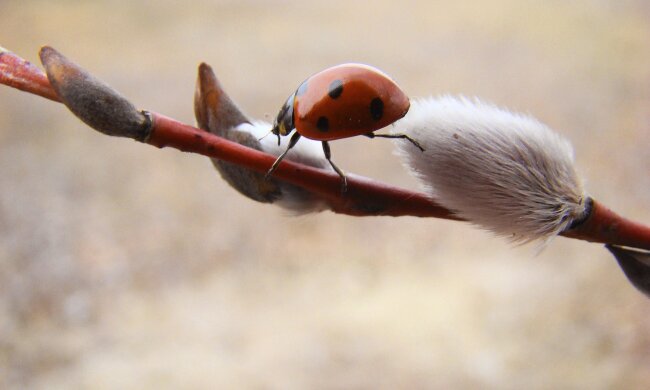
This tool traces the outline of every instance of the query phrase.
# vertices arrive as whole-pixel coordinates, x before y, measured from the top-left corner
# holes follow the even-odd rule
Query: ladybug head
[[[280,143],[280,135],[285,136],[289,134],[294,128],[293,112],[294,102],[294,98],[295,94],[292,94],[285,103],[280,110],[274,122],[271,132],[278,136],[278,146]]]

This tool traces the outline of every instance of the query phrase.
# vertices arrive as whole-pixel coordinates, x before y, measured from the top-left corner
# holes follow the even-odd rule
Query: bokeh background
[[[515,247],[465,223],[415,218],[356,218],[325,213],[295,218],[272,206],[254,203],[234,192],[218,177],[207,158],[106,137],[88,129],[61,105],[0,86],[0,388],[91,388],[95,389],[224,388],[328,389],[333,388],[650,388],[650,302],[628,284],[612,257],[602,246],[558,237],[538,255],[534,246]],[[374,64],[393,76],[412,98],[447,93],[474,96],[535,116],[574,142],[578,167],[591,194],[624,215],[650,223],[650,7],[645,0],[356,1],[352,0],[294,1],[63,1],[1,0],[0,5],[0,44],[37,63],[39,46],[49,43],[125,94],[139,105],[193,124],[192,98],[198,63],[211,63],[228,92],[251,117],[270,119],[298,83],[316,71],[340,62],[357,61]],[[344,169],[406,187],[418,187],[393,154],[390,142],[350,139],[332,144],[334,158]]]

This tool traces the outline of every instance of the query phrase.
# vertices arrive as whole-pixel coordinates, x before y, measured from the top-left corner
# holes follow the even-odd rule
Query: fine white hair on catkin
[[[409,113],[393,127],[393,133],[405,133],[419,142],[425,148],[423,153],[408,142],[397,142],[399,153],[433,198],[438,202],[472,223],[519,243],[537,240],[545,241],[556,235],[586,214],[585,197],[580,180],[574,169],[573,150],[569,142],[532,117],[511,112],[480,101],[461,97],[442,96],[412,101]]]

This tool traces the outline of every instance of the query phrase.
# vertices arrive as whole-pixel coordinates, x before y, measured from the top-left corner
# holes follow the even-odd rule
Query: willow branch
[[[266,172],[276,157],[177,121],[158,113],[138,111],[129,101],[51,48],[45,46],[41,51],[41,59],[47,71],[47,76],[35,66],[6,50],[0,51],[0,83],[56,101],[62,102],[83,121],[104,134],[131,138],[158,147],[172,147],[182,151],[200,154],[225,161],[261,173]],[[396,187],[356,175],[348,175],[348,192],[341,193],[339,175],[286,160],[279,165],[274,177],[301,187],[323,199],[334,212],[356,216],[407,216],[430,217],[460,220],[453,212],[437,204],[425,194]],[[560,234],[566,237],[601,243],[650,249],[650,227],[621,217],[594,200],[589,215],[583,222]],[[217,91],[215,104],[223,115],[219,119],[224,126],[232,126],[235,122],[229,119],[245,118],[219,85]]]

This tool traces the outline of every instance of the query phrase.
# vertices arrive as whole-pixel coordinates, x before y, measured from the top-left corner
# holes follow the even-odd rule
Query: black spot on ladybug
[[[381,98],[377,97],[372,100],[370,104],[370,112],[372,119],[377,120],[381,119],[383,115],[384,104]]]
[[[295,95],[297,96],[301,96],[302,95],[307,91],[308,87],[308,82],[306,81],[302,83],[298,88]]]
[[[333,99],[336,99],[341,96],[341,95],[343,91],[343,83],[340,79],[336,79],[330,83],[328,93],[329,97]]]
[[[321,116],[317,121],[316,126],[320,132],[327,132],[329,129],[329,121],[325,116]]]

